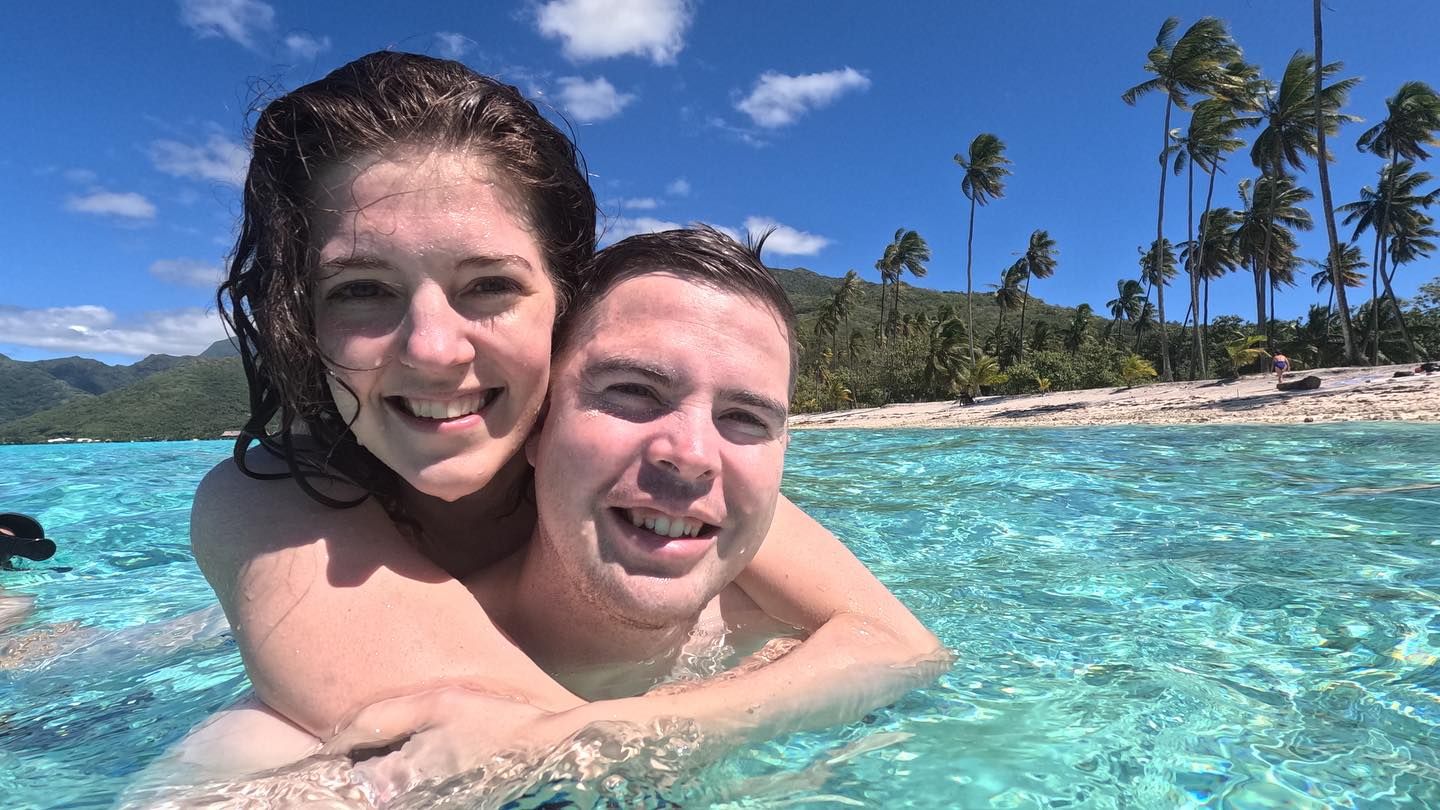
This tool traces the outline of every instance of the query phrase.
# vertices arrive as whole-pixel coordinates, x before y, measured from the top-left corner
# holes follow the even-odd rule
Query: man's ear
[[[524,444],[524,450],[527,461],[534,468],[538,451],[538,441],[548,415],[550,404],[550,396],[547,394],[531,431]]]

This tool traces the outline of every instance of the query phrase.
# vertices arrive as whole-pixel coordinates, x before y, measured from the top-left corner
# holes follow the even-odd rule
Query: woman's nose
[[[418,368],[445,368],[472,363],[476,354],[469,335],[470,321],[456,311],[444,291],[433,285],[424,285],[413,293],[406,316],[406,333],[404,337],[402,364]]]

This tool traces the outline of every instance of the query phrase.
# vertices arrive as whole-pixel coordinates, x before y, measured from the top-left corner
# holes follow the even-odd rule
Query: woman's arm
[[[462,685],[511,696],[551,711],[576,706],[582,702],[549,678],[490,621],[467,589],[406,544],[382,510],[371,502],[345,511],[328,508],[307,498],[291,480],[256,481],[227,461],[210,472],[199,487],[192,510],[191,537],[196,559],[223,606],[258,697],[308,732],[325,739],[360,708],[386,698],[449,685]]]

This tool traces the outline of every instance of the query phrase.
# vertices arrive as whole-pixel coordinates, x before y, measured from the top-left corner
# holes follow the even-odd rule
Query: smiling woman
[[[548,388],[552,328],[564,324],[576,279],[594,251],[595,205],[575,146],[513,89],[451,61],[377,52],[270,103],[257,121],[240,238],[219,302],[236,335],[249,382],[251,414],[233,458],[209,473],[196,495],[191,527],[195,556],[224,607],[261,705],[238,711],[235,718],[273,710],[317,738],[328,739],[337,751],[408,741],[396,756],[425,775],[456,766],[505,739],[511,727],[497,720],[496,695],[525,704],[502,714],[551,745],[595,720],[621,720],[652,729],[658,718],[692,718],[717,739],[846,719],[933,675],[940,655],[934,637],[830,535],[783,498],[751,511],[753,528],[771,537],[736,580],[747,604],[813,635],[801,650],[755,673],[679,696],[584,704],[503,634],[461,579],[488,570],[531,538],[537,515],[523,446],[536,424]],[[784,405],[795,366],[777,387],[724,392],[722,421],[739,447],[783,453]],[[683,311],[717,340],[729,333],[724,311],[703,312],[707,299]],[[712,354],[669,330],[638,332],[651,347]],[[267,750],[281,761],[311,750],[308,744]],[[731,340],[731,371],[744,370],[743,347]],[[723,515],[696,512],[695,519],[720,527]],[[669,509],[663,517],[693,517],[686,509]],[[213,726],[197,740],[224,739]],[[589,306],[584,285],[575,302]]]

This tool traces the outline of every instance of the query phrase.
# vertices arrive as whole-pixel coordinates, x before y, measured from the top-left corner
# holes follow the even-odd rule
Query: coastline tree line
[[[1357,78],[1345,77],[1342,62],[1325,62],[1320,1],[1312,2],[1313,52],[1297,51],[1275,77],[1247,61],[1223,20],[1205,16],[1181,31],[1178,17],[1165,20],[1144,60],[1148,77],[1120,95],[1131,106],[1154,94],[1163,98],[1162,144],[1157,153],[1159,189],[1154,240],[1139,247],[1137,276],[1116,280],[1116,297],[1106,304],[1108,319],[1083,304],[1067,318],[1032,317],[1031,284],[1063,271],[1059,248],[1044,228],[1035,230],[987,293],[975,294],[973,251],[978,211],[1004,198],[1006,178],[1016,170],[999,135],[981,132],[954,159],[966,205],[966,288],[962,304],[902,303],[903,275],[924,278],[932,252],[921,234],[901,227],[875,262],[881,290],[875,317],[856,323],[866,284],[854,269],[811,307],[801,306],[805,342],[794,410],[811,411],[955,397],[965,402],[985,391],[1032,392],[1233,375],[1282,351],[1304,367],[1414,362],[1440,353],[1440,283],[1431,281],[1412,302],[1396,297],[1392,283],[1398,270],[1433,256],[1439,235],[1429,210],[1440,198],[1440,188],[1421,167],[1440,140],[1440,95],[1425,81],[1407,81],[1387,99],[1384,118],[1360,134],[1354,148],[1376,157],[1376,181],[1354,192],[1354,201],[1335,205],[1329,181],[1330,141],[1357,118],[1344,110]],[[1255,320],[1209,315],[1209,284],[1238,271],[1251,274],[1255,293]],[[1328,248],[1324,257],[1300,257],[1296,232],[1314,229],[1314,193],[1301,185],[1297,174],[1315,165]],[[1306,281],[1327,300],[1293,322],[1275,318],[1275,296]],[[1164,206],[1170,177],[1186,183],[1183,240]],[[1167,292],[1183,273],[1185,313],[1177,325],[1167,318]],[[1349,294],[1369,286],[1369,297],[1352,307]]]

